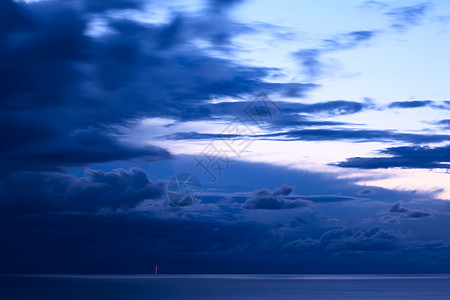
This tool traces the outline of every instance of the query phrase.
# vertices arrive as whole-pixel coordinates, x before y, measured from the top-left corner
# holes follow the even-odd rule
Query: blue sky
[[[229,273],[235,271],[246,273],[416,273],[449,272],[450,204],[449,166],[450,162],[450,88],[448,84],[450,4],[445,1],[314,1],[220,0],[155,2],[143,0],[22,1],[7,0],[0,3],[0,92],[1,136],[0,157],[3,167],[0,174],[0,238],[5,246],[0,256],[0,273],[151,273],[157,263],[161,273]],[[175,184],[181,178],[189,178],[178,191]]]

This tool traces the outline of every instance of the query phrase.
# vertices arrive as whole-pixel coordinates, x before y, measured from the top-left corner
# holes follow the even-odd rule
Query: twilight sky
[[[0,0],[0,162],[0,273],[153,273],[156,263],[161,273],[450,273],[450,131],[450,2],[442,0],[419,1],[189,0],[162,1],[144,0],[49,0],[27,1]]]

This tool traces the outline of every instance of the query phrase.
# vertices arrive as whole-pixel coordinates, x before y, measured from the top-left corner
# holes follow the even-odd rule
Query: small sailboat
[[[155,268],[155,274],[158,274],[158,265],[156,265]]]

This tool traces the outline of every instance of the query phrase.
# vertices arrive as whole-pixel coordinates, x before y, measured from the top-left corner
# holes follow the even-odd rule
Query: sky
[[[0,7],[0,159],[0,273],[81,273],[124,274],[153,273],[157,264],[159,273],[450,273],[450,87],[447,74],[450,67],[450,3],[442,0],[404,1],[183,0],[167,1],[139,0],[44,0],[26,1],[1,0]]]

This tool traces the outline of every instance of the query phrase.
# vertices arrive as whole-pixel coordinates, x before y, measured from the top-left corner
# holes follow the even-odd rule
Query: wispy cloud
[[[393,9],[385,14],[390,17],[394,20],[392,27],[399,29],[404,29],[409,26],[418,25],[422,20],[431,7],[430,3],[422,3],[414,5],[402,7],[398,7]]]
[[[401,147],[393,147],[382,150],[379,152],[384,155],[381,157],[358,157],[350,158],[343,162],[336,164],[341,167],[352,168],[372,169],[383,168],[391,168],[395,167],[406,168],[423,168],[428,169],[433,168],[450,169],[450,151],[449,153],[450,146],[437,147],[417,146],[405,146]]]

